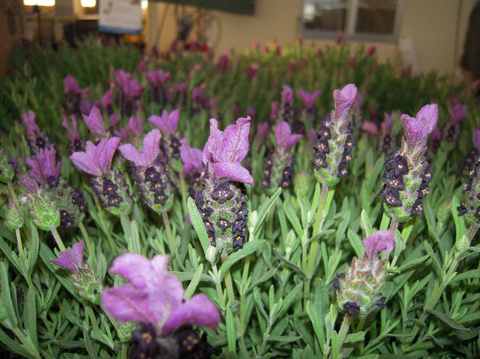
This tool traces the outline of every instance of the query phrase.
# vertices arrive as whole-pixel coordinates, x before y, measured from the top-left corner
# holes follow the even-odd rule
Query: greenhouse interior
[[[63,359],[113,358],[124,359],[343,359],[480,358],[480,0],[0,0],[0,358]]]

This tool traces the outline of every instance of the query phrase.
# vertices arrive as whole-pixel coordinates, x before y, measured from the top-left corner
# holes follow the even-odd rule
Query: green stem
[[[82,221],[79,224],[79,228],[82,235],[86,244],[89,256],[93,256],[94,254],[94,250],[93,245],[86,229]]]
[[[323,184],[320,197],[320,202],[317,209],[316,217],[313,229],[313,238],[321,232],[323,225],[332,203],[335,191],[334,189],[329,189],[327,185]]]
[[[350,317],[347,315],[345,315],[342,322],[338,335],[337,339],[334,343],[332,349],[332,358],[335,359],[342,359],[342,348],[348,333],[350,325]]]
[[[478,223],[473,223],[470,227],[468,233],[468,239],[470,243],[472,242],[474,238],[480,227]]]
[[[20,257],[23,257],[24,255],[24,251],[22,242],[21,233],[19,228],[18,227],[15,231],[16,235],[17,245]]]
[[[66,249],[66,248],[62,240],[60,235],[55,227],[51,229],[51,232],[58,247],[61,251],[65,251]]]
[[[230,271],[228,271],[225,275],[225,286],[226,286],[228,302],[231,304],[233,304],[235,300],[235,295],[234,290],[233,283]]]

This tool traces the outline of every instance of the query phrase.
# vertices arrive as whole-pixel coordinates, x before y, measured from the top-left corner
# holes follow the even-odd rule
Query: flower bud
[[[23,227],[24,223],[24,214],[22,208],[18,208],[11,200],[6,208],[5,219],[5,225],[9,230],[14,231]]]
[[[131,201],[125,179],[121,173],[117,170],[113,170],[108,173],[97,177],[91,177],[91,184],[94,191],[100,200],[104,208],[111,213],[117,216],[129,213],[131,208]]]
[[[58,209],[54,201],[50,197],[47,193],[40,191],[29,196],[29,209],[35,225],[42,230],[47,231],[57,228],[60,224],[60,214]]]
[[[9,160],[4,152],[0,150],[0,182],[2,182],[6,184],[11,183],[15,175],[15,171]]]

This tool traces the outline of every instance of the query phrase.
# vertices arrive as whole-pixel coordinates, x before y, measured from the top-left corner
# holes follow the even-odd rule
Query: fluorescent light
[[[148,0],[142,0],[141,2],[141,6],[143,10],[146,10],[148,7]]]
[[[96,0],[81,0],[80,3],[81,1],[81,6],[87,8],[95,7],[96,5]]]
[[[27,6],[55,6],[55,0],[23,0],[24,5]]]

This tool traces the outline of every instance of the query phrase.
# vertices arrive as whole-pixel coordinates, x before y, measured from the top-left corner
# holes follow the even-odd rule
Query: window
[[[303,35],[308,38],[316,37],[325,38],[335,38],[339,33],[343,33],[347,39],[373,41],[394,41],[398,32],[398,28],[401,0],[304,0],[303,5],[303,12],[301,18]]]

